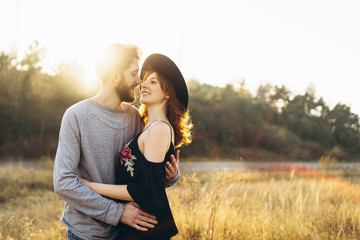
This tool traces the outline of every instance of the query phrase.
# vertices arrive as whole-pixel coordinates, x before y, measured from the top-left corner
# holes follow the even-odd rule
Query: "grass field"
[[[308,239],[360,239],[360,186],[322,172],[310,171],[270,172],[224,172],[209,173],[184,173],[180,181],[168,190],[169,201],[179,230],[179,234],[173,239]],[[0,172],[0,239],[66,239],[65,226],[59,222],[63,210],[64,202],[53,192],[52,181],[52,169],[35,169],[19,167],[1,167]]]

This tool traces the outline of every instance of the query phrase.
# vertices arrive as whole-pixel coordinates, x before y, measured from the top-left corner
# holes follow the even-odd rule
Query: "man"
[[[142,231],[152,228],[156,225],[156,217],[143,211],[134,203],[121,204],[106,198],[92,191],[79,181],[79,176],[94,182],[115,184],[115,165],[118,153],[124,145],[130,141],[141,129],[141,121],[137,110],[126,102],[131,102],[135,99],[134,90],[141,82],[139,75],[139,65],[140,51],[136,46],[117,44],[113,44],[104,50],[97,62],[96,67],[97,75],[102,81],[102,87],[96,96],[89,99],[84,100],[68,108],[63,117],[59,137],[59,142],[54,167],[54,189],[66,202],[61,221],[67,225],[68,239],[113,239],[118,235],[117,223],[121,222]],[[172,155],[172,164],[168,164],[166,170],[167,174],[168,186],[174,184],[179,177],[178,166],[178,151],[176,160]]]

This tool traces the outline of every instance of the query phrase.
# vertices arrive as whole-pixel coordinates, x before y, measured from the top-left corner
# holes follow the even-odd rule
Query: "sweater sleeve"
[[[176,183],[180,177],[181,175],[180,169],[178,168],[177,174],[173,179],[169,180],[166,179],[165,182],[165,187],[170,187]]]
[[[123,211],[124,205],[103,197],[91,190],[85,185],[81,183],[76,171],[80,161],[81,147],[79,125],[75,113],[68,109],[65,113],[62,121],[59,136],[59,141],[54,166],[53,182],[55,192],[59,194],[66,202],[82,213],[105,223],[113,225],[117,225],[121,217]]]

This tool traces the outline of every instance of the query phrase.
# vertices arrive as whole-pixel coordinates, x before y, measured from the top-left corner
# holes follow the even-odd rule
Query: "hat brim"
[[[140,77],[142,81],[147,71],[153,71],[162,74],[172,85],[176,93],[177,97],[187,111],[188,103],[188,91],[185,80],[181,72],[175,63],[171,59],[164,55],[156,53],[151,55],[147,57],[143,64],[140,73]]]

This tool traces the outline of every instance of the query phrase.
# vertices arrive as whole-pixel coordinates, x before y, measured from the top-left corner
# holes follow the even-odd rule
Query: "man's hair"
[[[115,70],[123,72],[130,67],[130,64],[135,60],[139,61],[141,54],[141,49],[134,45],[127,45],[116,43],[105,48],[99,55],[96,62],[96,70],[97,76],[101,79],[104,84],[112,71]]]

